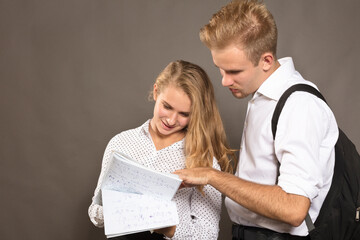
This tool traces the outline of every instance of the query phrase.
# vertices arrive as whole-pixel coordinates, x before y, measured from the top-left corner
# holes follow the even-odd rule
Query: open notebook
[[[117,152],[113,152],[101,187],[104,219],[105,236],[112,237],[149,230],[161,228],[176,225],[179,223],[176,205],[172,199],[181,184],[181,180],[176,174],[164,173],[158,172],[141,165],[122,153]]]

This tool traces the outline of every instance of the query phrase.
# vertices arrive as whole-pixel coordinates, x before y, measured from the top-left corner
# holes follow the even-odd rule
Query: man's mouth
[[[238,89],[230,88],[228,89],[233,93],[238,92]]]

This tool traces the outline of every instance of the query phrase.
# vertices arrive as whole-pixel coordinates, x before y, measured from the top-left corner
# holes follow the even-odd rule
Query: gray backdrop
[[[213,64],[208,49],[199,41],[198,31],[227,0],[189,0],[181,1],[159,0],[150,1],[130,0],[0,0],[0,105],[1,109],[0,140],[0,176],[1,196],[0,239],[104,239],[103,229],[98,229],[91,224],[87,212],[100,170],[102,154],[109,139],[121,131],[139,126],[147,119],[152,117],[153,103],[147,101],[147,95],[158,73],[172,60],[183,59],[199,64],[209,73],[215,87],[217,100],[232,147],[238,148],[247,101],[235,100],[226,88],[221,87],[220,75]],[[360,146],[359,78],[356,74],[358,70],[360,27],[359,0],[267,0],[266,3],[275,16],[279,30],[278,57],[292,56],[298,69],[304,77],[316,83],[322,91],[335,113],[339,124],[356,145]],[[223,208],[220,235],[219,239],[230,239],[230,221]]]

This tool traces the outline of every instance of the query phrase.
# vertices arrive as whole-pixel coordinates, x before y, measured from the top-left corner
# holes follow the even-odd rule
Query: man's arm
[[[241,179],[233,175],[210,168],[194,168],[190,169],[177,170],[174,174],[178,174],[183,181],[185,186],[204,185],[209,184],[211,185],[223,194],[244,207],[256,213],[272,219],[278,220],[289,224],[295,227],[300,225],[304,220],[308,212],[310,205],[310,200],[306,197],[298,195],[286,193],[282,188],[276,185],[264,185],[251,182]]]

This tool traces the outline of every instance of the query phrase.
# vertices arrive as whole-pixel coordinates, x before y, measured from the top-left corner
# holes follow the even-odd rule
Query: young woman
[[[161,172],[173,172],[178,169],[200,167],[209,167],[228,172],[232,171],[230,160],[234,159],[234,152],[229,148],[219,113],[215,101],[213,86],[204,70],[195,64],[180,60],[170,63],[158,76],[153,88],[152,97],[155,101],[154,113],[152,119],[148,120],[140,127],[123,132],[112,138],[106,148],[103,159],[101,172],[94,196],[99,193],[105,169],[110,158],[111,151],[115,150],[123,152],[145,166]],[[209,185],[199,187],[199,189],[187,188],[179,189],[173,200],[176,201],[180,223],[176,226],[155,230],[154,234],[147,232],[125,236],[119,239],[218,239],[218,234],[222,199],[220,193]],[[93,201],[89,208],[89,216],[95,226],[102,227],[103,221],[102,206],[98,205],[93,196]]]

